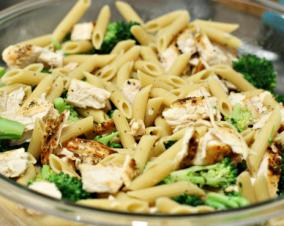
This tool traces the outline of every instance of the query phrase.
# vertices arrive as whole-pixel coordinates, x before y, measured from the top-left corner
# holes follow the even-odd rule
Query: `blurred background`
[[[24,0],[0,0],[0,10],[1,10],[14,4],[19,3],[17,2],[21,2]]]

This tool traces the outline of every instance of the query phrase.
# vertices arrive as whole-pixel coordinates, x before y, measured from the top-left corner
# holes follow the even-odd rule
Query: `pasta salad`
[[[284,116],[283,97],[272,92],[276,85],[276,73],[271,62],[253,55],[238,55],[237,51],[243,42],[231,33],[238,29],[238,24],[201,20],[190,20],[189,12],[182,10],[173,11],[145,22],[128,3],[120,1],[114,2],[124,21],[111,21],[111,9],[106,4],[92,22],[79,22],[90,6],[92,0],[79,0],[58,25],[52,33],[7,47],[1,55],[7,66],[0,69],[1,80],[0,95],[0,173],[5,176],[32,190],[57,199],[62,199],[82,205],[105,209],[138,213],[185,214],[207,212],[243,207],[280,196],[284,191],[283,150],[284,140]]]

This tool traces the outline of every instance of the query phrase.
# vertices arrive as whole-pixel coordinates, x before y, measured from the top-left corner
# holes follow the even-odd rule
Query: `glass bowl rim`
[[[246,212],[247,210],[260,211],[264,208],[269,208],[284,205],[284,197],[278,197],[266,201],[260,202],[247,206],[239,208],[233,209],[216,211],[212,212],[202,213],[180,214],[155,214],[137,213],[118,211],[98,208],[81,205],[64,200],[59,200],[42,194],[31,190],[24,186],[10,179],[0,175],[0,182],[5,184],[6,187],[12,189],[16,189],[15,191],[20,193],[22,192],[26,193],[30,197],[36,199],[41,199],[50,203],[54,207],[59,205],[63,210],[71,211],[69,210],[65,209],[69,207],[73,210],[86,211],[90,211],[110,216],[127,217],[141,217],[146,218],[143,220],[160,219],[164,219],[175,220],[183,218],[199,219],[203,217],[225,216],[229,217],[233,217],[237,213],[241,214]],[[30,10],[41,7],[51,3],[59,0],[27,0],[17,4],[0,11],[0,22],[8,21],[13,18],[17,15]],[[9,190],[5,191],[2,189],[0,189],[0,194],[4,197],[23,205],[33,209],[40,209],[43,213],[47,213],[52,215],[79,222],[88,223],[92,223],[79,218],[76,216],[70,216],[65,214],[61,214],[60,211],[55,212],[51,210],[45,210],[34,204],[30,204],[20,199],[19,201],[16,197],[9,195]],[[267,9],[272,9],[263,1],[257,1]],[[274,214],[269,214],[270,216]]]

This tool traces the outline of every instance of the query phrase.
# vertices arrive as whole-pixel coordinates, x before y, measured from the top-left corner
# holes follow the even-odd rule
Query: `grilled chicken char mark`
[[[87,164],[94,165],[98,163],[105,158],[110,155],[116,153],[115,151],[107,146],[102,144],[99,142],[91,140],[76,138],[70,140],[64,144],[64,147],[75,154],[82,162],[82,163]]]

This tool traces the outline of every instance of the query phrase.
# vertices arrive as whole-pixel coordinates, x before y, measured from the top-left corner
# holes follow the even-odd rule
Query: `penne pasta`
[[[92,42],[93,46],[97,49],[100,49],[103,42],[104,37],[107,29],[107,26],[109,22],[111,15],[110,9],[108,5],[105,5],[101,10],[97,19],[95,27],[93,33],[92,38]]]
[[[72,28],[80,19],[85,13],[88,8],[89,8],[91,4],[91,0],[79,0],[60,23],[59,24],[54,31],[52,35],[52,39],[58,42],[61,42]]]
[[[118,10],[124,19],[129,22],[131,21],[139,23],[139,24],[143,24],[144,23],[143,21],[137,13],[128,3],[121,1],[116,1],[116,3],[115,3]]]

